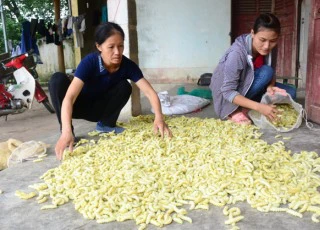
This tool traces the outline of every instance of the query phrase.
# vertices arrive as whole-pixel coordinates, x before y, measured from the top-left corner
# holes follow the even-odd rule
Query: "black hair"
[[[256,18],[253,29],[254,33],[254,34],[258,33],[261,29],[266,28],[270,30],[272,30],[278,34],[280,34],[281,28],[279,19],[274,15],[270,13],[263,13],[265,14],[260,14],[258,18]]]
[[[125,35],[123,29],[117,24],[113,22],[108,22],[101,24],[96,28],[95,33],[95,43],[99,45],[100,45],[111,36],[115,34],[115,33],[119,33],[122,37],[124,41],[125,37]]]

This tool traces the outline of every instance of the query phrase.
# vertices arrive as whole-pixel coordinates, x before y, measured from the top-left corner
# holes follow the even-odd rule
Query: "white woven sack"
[[[185,114],[193,112],[198,110],[204,107],[210,103],[210,100],[195,96],[189,95],[177,95],[175,96],[170,96],[170,106],[168,106],[164,105],[161,101],[161,105],[163,114],[168,115],[174,115]],[[151,107],[151,111],[154,113],[153,109]]]
[[[303,113],[303,106],[293,100],[289,94],[285,96],[279,93],[275,93],[274,95],[270,95],[267,93],[265,94],[264,94],[261,100],[261,103],[266,104],[288,104],[292,105],[294,109],[299,113],[298,117],[294,125],[290,128],[279,127],[275,127],[265,116],[256,111],[252,110],[250,110],[248,114],[251,119],[255,125],[262,129],[274,129],[278,131],[279,132],[288,132],[296,128],[300,127],[301,123],[302,123]]]

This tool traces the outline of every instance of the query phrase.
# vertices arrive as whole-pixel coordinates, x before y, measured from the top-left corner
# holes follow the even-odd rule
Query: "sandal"
[[[248,125],[252,124],[252,122],[245,113],[240,111],[237,111],[235,112],[228,117],[228,121],[229,120],[233,122],[239,124]]]

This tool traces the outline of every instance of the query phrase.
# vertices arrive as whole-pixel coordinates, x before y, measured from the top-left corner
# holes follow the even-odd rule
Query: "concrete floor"
[[[51,145],[48,150],[49,156],[41,163],[26,162],[6,170],[0,171],[0,189],[4,191],[0,196],[0,229],[115,229],[138,229],[133,221],[120,222],[122,223],[114,222],[107,224],[98,224],[94,221],[86,220],[73,208],[73,204],[69,203],[56,209],[44,211],[40,211],[40,205],[33,200],[24,201],[17,198],[14,194],[17,189],[26,190],[29,185],[40,182],[39,177],[49,169],[59,165],[54,153],[54,145],[59,136],[58,127],[55,114],[50,114],[45,110],[43,106],[35,102],[32,110],[19,115],[9,116],[6,122],[4,117],[0,117],[0,142],[5,141],[9,138],[14,138],[24,141],[34,140],[41,141]],[[237,204],[241,209],[242,213],[246,218],[237,225],[242,229],[252,230],[261,229],[283,230],[287,229],[294,230],[299,230],[303,229],[316,230],[320,229],[320,224],[312,223],[310,214],[305,214],[302,219],[287,214],[277,213],[263,213],[251,208],[247,203]],[[187,214],[193,219],[193,224],[186,223],[182,224],[172,223],[162,229],[182,229],[186,230],[197,229],[205,230],[222,229],[228,229],[224,222],[226,219],[222,213],[222,209],[211,205],[209,211],[199,210],[191,211]],[[303,124],[299,129],[290,133],[292,139],[286,141],[286,147],[294,152],[298,152],[302,150],[313,151],[320,153],[320,131],[311,131]],[[77,137],[88,137],[87,133],[95,129],[95,123],[88,122],[77,119],[74,123]],[[212,104],[199,112],[189,114],[186,116],[207,117],[215,117]],[[168,90],[171,95],[176,95],[177,85],[153,85],[157,91]],[[264,131],[263,139],[270,143],[277,141],[274,137],[276,134],[272,131]],[[144,114],[150,114],[150,107],[145,97],[142,96],[142,110]],[[187,85],[185,89],[190,90],[197,87],[196,85]],[[299,102],[303,104],[303,92],[299,93]],[[119,120],[127,120],[128,117],[121,116]],[[150,224],[149,229],[159,229]],[[314,127],[320,128],[319,124]]]

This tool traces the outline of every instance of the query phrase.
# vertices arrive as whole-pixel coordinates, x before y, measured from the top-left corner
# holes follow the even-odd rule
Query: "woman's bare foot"
[[[252,122],[249,118],[247,114],[247,111],[245,111],[243,112],[238,110],[234,112],[230,115],[229,114],[228,120],[229,120],[235,123],[240,124],[248,125],[252,124]]]

